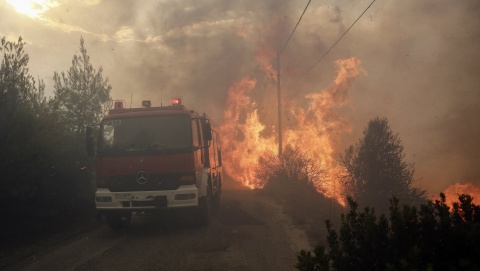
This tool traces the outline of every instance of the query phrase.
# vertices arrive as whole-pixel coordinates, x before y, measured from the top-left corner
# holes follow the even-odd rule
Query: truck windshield
[[[190,125],[191,122],[189,116],[177,115],[164,115],[160,116],[137,117],[123,118],[119,118],[104,120],[101,125],[98,152],[119,151],[147,150],[158,149],[183,148],[191,146]]]

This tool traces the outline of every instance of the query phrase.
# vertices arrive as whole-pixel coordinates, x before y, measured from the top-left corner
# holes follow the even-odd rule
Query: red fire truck
[[[211,207],[219,204],[222,187],[222,172],[221,149],[219,135],[211,126],[209,118],[186,108],[182,103],[181,98],[173,98],[170,106],[152,107],[150,101],[143,101],[141,108],[124,108],[123,102],[115,102],[115,106],[102,121],[100,125],[96,151],[96,190],[95,197],[96,209],[105,215],[107,223],[113,230],[128,226],[133,212],[144,212],[165,209],[190,208],[193,212],[195,221],[200,225],[208,224]],[[87,152],[91,155],[95,154],[93,134],[93,127],[87,127]]]

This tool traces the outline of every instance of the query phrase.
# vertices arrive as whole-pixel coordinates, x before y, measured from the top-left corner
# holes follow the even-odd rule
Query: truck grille
[[[150,175],[148,181],[142,184],[137,182],[135,175],[131,176],[124,176],[108,177],[108,189],[112,192],[140,191],[149,191],[170,190],[174,190],[178,189],[181,185],[185,185],[194,184],[194,182],[186,182],[184,181],[180,182],[179,179],[181,175],[177,174],[161,174],[157,175]]]

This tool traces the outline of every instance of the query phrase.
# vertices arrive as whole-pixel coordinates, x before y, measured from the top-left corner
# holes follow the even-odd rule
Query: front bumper
[[[198,207],[198,188],[194,185],[184,185],[175,190],[149,191],[112,192],[106,188],[98,188],[95,195],[96,210],[129,210],[136,211],[156,209],[177,208]]]

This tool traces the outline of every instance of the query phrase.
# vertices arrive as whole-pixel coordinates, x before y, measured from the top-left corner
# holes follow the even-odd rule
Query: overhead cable
[[[284,45],[280,51],[279,50],[278,56],[282,55],[281,54],[284,50],[292,37],[304,15],[311,1],[312,0],[309,0],[306,6],[297,23],[289,37]]]
[[[360,15],[352,24],[337,40],[318,60],[312,65],[299,77],[290,85],[292,85],[302,78],[316,66],[319,62],[323,60],[328,53],[336,46],[339,42],[348,32],[357,22],[366,12],[373,4],[376,0],[373,0],[370,4]]]

